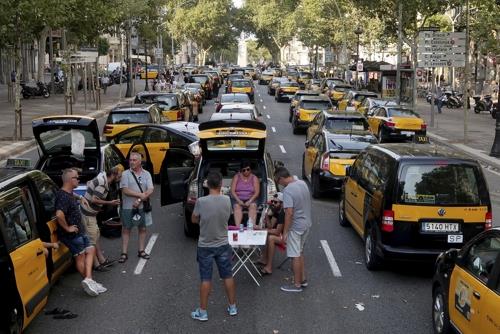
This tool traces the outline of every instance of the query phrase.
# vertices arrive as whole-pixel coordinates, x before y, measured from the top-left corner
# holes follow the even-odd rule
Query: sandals
[[[150,255],[148,254],[143,250],[142,251],[138,251],[138,257],[143,258],[141,259],[146,259],[146,260],[150,259]]]
[[[121,253],[120,257],[118,261],[119,263],[123,263],[127,261],[128,257],[127,253]]]
[[[268,272],[267,270],[264,270],[264,268],[262,268],[259,270],[261,275],[264,276],[268,275],[272,275],[272,272]]]

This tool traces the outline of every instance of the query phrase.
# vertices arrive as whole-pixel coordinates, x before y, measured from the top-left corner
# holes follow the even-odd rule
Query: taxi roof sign
[[[5,167],[10,168],[31,168],[32,166],[32,164],[31,159],[19,158],[10,158],[6,160],[6,164]]]

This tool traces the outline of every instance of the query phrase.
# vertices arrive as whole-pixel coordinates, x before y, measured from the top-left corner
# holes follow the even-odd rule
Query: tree
[[[254,40],[250,40],[246,42],[247,48],[248,62],[251,63],[259,63],[262,59],[266,61],[271,61],[272,57],[268,49],[263,46],[259,46],[258,42]]]

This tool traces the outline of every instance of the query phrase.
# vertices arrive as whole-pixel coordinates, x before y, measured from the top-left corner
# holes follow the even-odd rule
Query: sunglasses
[[[281,202],[277,200],[272,200],[271,203],[274,204],[280,204]]]
[[[242,168],[241,171],[243,172],[247,171],[251,171],[251,168],[249,167],[245,167],[247,168]]]

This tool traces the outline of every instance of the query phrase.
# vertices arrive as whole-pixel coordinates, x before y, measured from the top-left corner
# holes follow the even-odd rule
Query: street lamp
[[[358,71],[359,53],[360,36],[363,32],[363,30],[359,25],[354,31],[354,32],[357,36],[357,47],[356,64],[355,62],[356,70],[355,87],[357,91],[359,89],[358,84],[359,80],[358,79]]]

